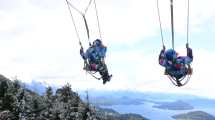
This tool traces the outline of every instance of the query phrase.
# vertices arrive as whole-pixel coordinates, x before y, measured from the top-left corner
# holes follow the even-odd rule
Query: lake
[[[194,109],[190,110],[165,110],[152,107],[152,106],[156,104],[149,102],[144,102],[144,104],[138,105],[122,105],[104,106],[100,106],[104,108],[109,108],[113,109],[118,112],[122,114],[127,113],[136,113],[141,115],[145,117],[150,119],[151,120],[176,120],[171,117],[171,116],[182,113],[187,113],[187,112],[200,110],[208,113],[214,116],[215,116],[215,108],[209,108],[211,107],[206,108],[203,106],[194,106]]]

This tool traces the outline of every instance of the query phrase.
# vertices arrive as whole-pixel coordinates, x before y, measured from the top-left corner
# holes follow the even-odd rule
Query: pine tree
[[[0,84],[0,99],[2,99],[5,95],[7,91],[8,87],[7,81],[2,81]]]
[[[25,108],[26,104],[25,94],[25,90],[23,88],[18,96],[18,107],[19,115],[18,116],[19,120],[25,120],[26,118],[26,112]]]
[[[43,114],[43,117],[47,119],[54,119],[54,115],[55,117],[53,110],[54,99],[53,92],[51,87],[47,87],[46,90],[44,97],[44,102],[45,106],[44,104],[45,110]]]
[[[32,110],[30,114],[31,118],[31,120],[35,120],[39,115],[39,114],[42,110],[39,105],[38,99],[33,98],[35,99],[33,99],[33,104],[31,110],[32,108]]]

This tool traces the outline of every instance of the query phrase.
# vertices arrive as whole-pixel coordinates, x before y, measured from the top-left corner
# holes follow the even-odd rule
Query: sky
[[[210,91],[215,91],[214,83],[215,53],[214,42],[215,24],[215,9],[213,0],[190,0],[189,46],[193,48],[194,59],[192,65],[194,71],[190,81],[186,86],[179,88],[174,86],[164,74],[164,69],[158,63],[158,56],[162,46],[158,17],[156,0],[96,0],[97,5],[102,39],[108,50],[107,52],[106,61],[109,71],[113,76],[112,80],[104,85],[99,81],[94,79],[83,71],[83,61],[79,54],[80,48],[73,24],[65,0],[0,0],[0,52],[1,56],[0,63],[0,73],[11,79],[17,78],[24,82],[29,83],[32,81],[37,81],[52,86],[61,86],[67,83],[71,84],[73,90],[85,90],[89,89],[104,90],[130,90],[134,91],[153,92],[184,93],[212,98],[215,98],[214,94]],[[187,0],[174,0],[174,16],[175,38],[175,48],[180,55],[186,55],[185,45],[187,40],[186,38],[187,14]],[[170,21],[170,4],[169,0],[159,0],[160,14],[164,38],[164,43],[167,48],[171,48]],[[93,4],[92,3],[86,15],[90,31],[91,41],[99,37],[99,33]],[[73,8],[72,11],[78,30],[79,35],[86,51],[88,45],[87,36],[83,20],[80,15]],[[81,11],[83,12],[90,0],[71,0],[69,1]]]

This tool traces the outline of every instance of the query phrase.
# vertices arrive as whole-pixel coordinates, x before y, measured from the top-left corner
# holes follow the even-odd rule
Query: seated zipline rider
[[[174,78],[175,78],[178,86],[181,86],[180,79],[185,76],[187,75],[191,75],[192,73],[192,67],[191,69],[190,65],[193,60],[193,56],[191,47],[190,49],[187,43],[186,45],[187,51],[187,56],[178,56],[178,54],[175,50],[171,49],[165,50],[165,46],[163,46],[163,48],[160,53],[159,58],[159,64],[164,67],[165,67],[165,75],[169,75]]]
[[[89,47],[86,52],[84,52],[82,47],[80,50],[80,54],[85,61],[85,65],[84,69],[88,71],[94,71],[99,72],[99,75],[100,73],[102,80],[103,78],[103,84],[104,84],[111,79],[112,75],[109,75],[107,67],[105,63],[105,58],[107,49],[106,46],[103,45],[101,40],[100,39],[96,39],[93,43],[92,46]]]

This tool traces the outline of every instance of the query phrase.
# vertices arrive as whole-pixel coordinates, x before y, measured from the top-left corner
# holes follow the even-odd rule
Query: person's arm
[[[87,53],[88,52],[84,53],[83,47],[81,47],[80,52],[80,54],[85,61],[87,58]]]
[[[187,56],[185,58],[184,63],[186,64],[190,64],[193,60],[193,54],[192,49],[188,46],[190,45],[186,44],[187,52]]]
[[[99,54],[101,58],[103,58],[104,59],[106,55],[107,47],[101,47],[100,50]]]
[[[105,58],[107,49],[108,48],[104,46],[100,48],[99,57],[100,55],[102,63],[106,64],[105,63]]]
[[[189,46],[190,45],[186,44],[187,52],[187,56],[191,58],[192,59],[193,59],[193,55],[192,50]]]
[[[165,51],[165,46],[163,46],[163,48],[160,53],[159,56],[159,60],[158,60],[160,65],[163,66],[165,66],[166,65],[165,54],[164,55]]]

